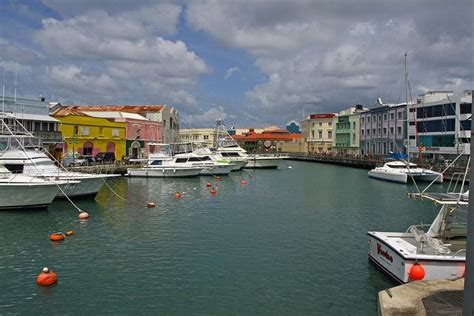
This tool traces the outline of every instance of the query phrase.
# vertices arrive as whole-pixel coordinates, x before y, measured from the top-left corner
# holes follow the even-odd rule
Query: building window
[[[387,119],[387,114],[385,114],[387,113],[383,114],[383,120],[386,121]]]
[[[398,126],[400,127],[397,127],[397,134],[400,134],[398,135],[402,134],[402,127]]]
[[[364,129],[361,129],[361,135],[364,135],[365,131]]]
[[[323,134],[321,130],[319,130],[318,133],[318,138],[320,139],[324,138],[322,136]]]
[[[322,122],[319,122],[319,126],[322,126]]]
[[[395,116],[395,113],[391,112],[390,115],[390,119],[393,120],[394,120]]]
[[[367,135],[370,136],[370,129],[367,129]]]
[[[112,137],[119,137],[119,129],[115,128],[113,128],[112,131]]]
[[[204,140],[208,140],[209,139],[209,135],[204,135]]]
[[[383,134],[386,135],[387,133],[387,128],[383,128]]]
[[[356,136],[354,132],[352,135],[352,141],[355,141]]]
[[[367,116],[367,122],[370,123],[370,116]]]
[[[383,154],[386,155],[387,153],[387,142],[383,142]]]
[[[332,126],[332,122],[330,122],[332,121],[328,122],[328,126]]]
[[[393,135],[394,133],[394,127],[390,127],[390,135]]]
[[[381,133],[381,128],[378,128],[378,134],[380,137]]]
[[[375,137],[376,133],[376,129],[374,128],[372,131],[372,135],[374,135]]]
[[[398,119],[402,119],[402,112],[398,112],[398,113],[397,116],[398,114]]]
[[[355,129],[356,129],[356,122],[353,122],[352,124],[352,128]]]
[[[332,131],[328,131],[328,138],[331,139],[332,139]]]
[[[364,117],[361,117],[361,122],[363,125],[364,121]]]
[[[375,115],[374,114],[372,118],[374,123],[375,122],[377,121],[377,116]]]
[[[389,142],[389,148],[390,152],[393,152],[394,148],[394,143],[393,142]]]
[[[73,126],[73,135],[78,135],[78,126]]]
[[[312,124],[312,127],[316,126],[315,125],[314,121]]]
[[[314,139],[315,138],[315,134],[313,129],[311,132],[311,133],[312,136],[310,137]]]
[[[99,135],[102,136],[103,136],[103,127],[99,127]]]
[[[89,136],[87,135],[89,135],[89,128],[87,127],[81,127],[81,135]]]
[[[163,120],[163,128],[167,127],[166,126],[166,120]]]

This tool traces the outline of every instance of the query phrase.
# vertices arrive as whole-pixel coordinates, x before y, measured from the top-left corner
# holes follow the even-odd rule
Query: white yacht
[[[416,164],[404,162],[405,161],[392,161],[386,163],[381,167],[377,167],[373,169],[368,172],[368,176],[376,179],[400,183],[406,183],[412,178],[416,181],[426,181],[438,183],[443,183],[443,174],[435,171],[418,167]]]
[[[202,168],[200,175],[227,175],[234,169],[235,165],[227,160],[222,160],[212,154],[208,148],[201,148],[190,152],[181,153],[173,155],[176,159],[175,161],[177,165],[189,165],[197,167]]]
[[[42,149],[41,140],[30,133],[24,127],[12,114],[2,113],[2,117],[1,121],[3,134],[0,135],[0,163],[14,174],[20,173],[24,175],[40,178],[49,178],[53,177],[58,180],[74,183],[66,186],[61,186],[57,197],[64,197],[64,193],[69,197],[95,197],[104,183],[106,177],[113,177],[116,175],[102,175],[74,172],[70,172],[60,166],[57,166]],[[14,122],[11,127],[6,121]]]
[[[224,158],[236,163],[240,161],[242,162],[242,168],[262,168],[275,169],[279,167],[283,159],[288,158],[282,155],[264,154],[252,154],[250,155],[234,141],[225,140],[219,142],[220,146],[216,148],[216,152],[220,153]]]
[[[248,162],[245,168],[277,169],[281,164],[283,160],[287,158],[287,157],[282,155],[268,154],[250,154],[249,157]]]
[[[59,191],[58,185],[68,185],[65,182],[48,179],[42,179],[33,177],[29,177],[21,174],[14,174],[2,165],[0,165],[0,209],[13,209],[36,208],[44,208],[51,204]]]
[[[409,227],[406,232],[388,232],[368,231],[368,252],[369,260],[394,279],[400,283],[405,283],[418,280],[451,279],[463,277],[465,272],[467,228],[468,197],[469,192],[463,193],[433,193],[413,194],[412,196],[431,200],[440,205],[441,209],[428,230],[422,225],[414,225]]]
[[[172,156],[170,145],[166,144],[148,144],[154,147],[154,153],[150,154],[147,160],[147,166],[140,168],[131,168],[127,169],[128,175],[134,177],[192,177],[200,175],[203,168],[185,163],[176,163],[177,158]]]

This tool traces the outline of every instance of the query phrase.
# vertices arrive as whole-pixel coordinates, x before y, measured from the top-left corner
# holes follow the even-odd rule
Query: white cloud
[[[187,123],[191,126],[204,126],[208,127],[215,126],[217,120],[226,120],[229,116],[225,111],[223,106],[219,106],[217,107],[213,107],[206,110],[200,114],[193,114],[189,115],[186,119]]]
[[[228,69],[227,68],[224,78],[227,80],[228,79],[234,74],[241,71],[240,70],[238,67],[232,67]]]
[[[174,34],[181,9],[178,5],[160,4],[146,7],[139,7],[134,10],[113,14],[103,11],[88,11],[81,15],[61,20],[50,18],[43,20],[43,28],[37,32],[35,38],[49,56],[53,57],[47,71],[51,78],[52,89],[59,89],[65,95],[78,102],[100,102],[111,100],[118,102],[129,102],[166,103],[177,106],[195,108],[198,104],[193,94],[198,76],[210,73],[205,62],[191,50],[180,40],[171,41],[164,38],[161,34]],[[90,93],[84,93],[86,89]]]
[[[451,87],[458,90],[471,87],[474,70],[472,57],[473,33],[469,28],[452,23],[452,19],[470,20],[469,14],[445,7],[441,2],[423,1],[416,3],[401,3],[397,1],[386,1],[376,4],[368,0],[354,2],[340,1],[311,1],[301,0],[296,2],[255,0],[250,4],[246,2],[225,2],[213,0],[195,0],[187,6],[186,18],[190,26],[196,30],[208,33],[218,41],[232,48],[243,49],[255,58],[255,65],[269,78],[246,93],[248,103],[247,110],[263,117],[274,117],[286,115],[288,119],[294,117],[304,104],[315,109],[321,105],[327,110],[336,111],[360,101],[368,105],[377,97],[396,98],[403,86],[399,84],[403,77],[403,53],[408,50],[411,81],[421,82],[432,89]],[[466,0],[465,7],[473,7]]]

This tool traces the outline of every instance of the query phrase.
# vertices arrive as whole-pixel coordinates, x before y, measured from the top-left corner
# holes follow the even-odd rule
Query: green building
[[[360,121],[359,116],[361,112],[368,111],[361,105],[357,105],[340,112],[334,117],[333,122],[334,129],[335,129],[333,141],[333,149],[336,154],[346,154],[355,155],[359,154],[360,134]]]

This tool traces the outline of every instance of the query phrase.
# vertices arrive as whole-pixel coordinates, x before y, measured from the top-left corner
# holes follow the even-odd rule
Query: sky
[[[182,127],[212,127],[217,119],[224,119],[227,125],[244,127],[283,126],[290,120],[300,120],[307,114],[336,112],[357,104],[372,107],[378,97],[391,104],[405,101],[403,55],[407,53],[409,80],[413,97],[430,90],[451,90],[458,94],[467,89],[473,89],[474,67],[474,2],[470,0],[383,0],[219,0],[166,1],[150,0],[0,0],[0,70],[4,79],[6,95],[14,95],[15,84],[18,96],[36,98],[40,95],[63,104],[167,104],[179,109]]]

